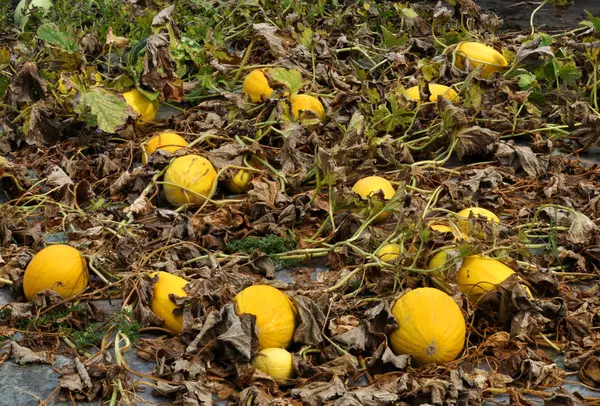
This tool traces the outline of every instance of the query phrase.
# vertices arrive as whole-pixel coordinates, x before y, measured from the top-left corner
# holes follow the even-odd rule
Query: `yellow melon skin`
[[[206,158],[196,155],[187,155],[177,158],[171,162],[164,175],[164,181],[169,183],[163,185],[163,189],[165,196],[169,203],[175,206],[180,206],[186,204],[196,205],[204,203],[205,200],[212,197],[213,182],[215,181],[217,174],[213,166]],[[186,189],[193,191],[194,193],[188,192]]]
[[[370,176],[361,179],[352,187],[352,191],[360,196],[363,200],[367,200],[372,196],[376,194],[380,191],[382,192],[385,200],[389,200],[394,196],[396,192],[392,184],[387,179],[377,176]],[[384,221],[388,218],[390,212],[382,212],[375,218],[374,222],[376,223]]]
[[[376,255],[381,260],[388,263],[392,262],[397,259],[401,252],[401,248],[399,244],[387,244],[379,249]]]
[[[501,262],[494,259],[477,256],[470,256],[465,258],[457,276],[457,282],[461,291],[467,295],[471,301],[476,302],[486,293],[495,289],[502,282],[515,273],[512,269]],[[528,287],[524,286],[529,296],[532,297],[531,293]]]
[[[448,294],[433,288],[420,288],[408,292],[397,301],[392,309],[393,314],[399,323],[400,327],[390,335],[391,348],[398,354],[411,354],[417,363],[421,365],[431,363],[441,364],[452,361],[459,355],[463,348],[466,335],[466,324],[461,310]]]
[[[469,217],[482,217],[487,221],[492,223],[499,224],[500,220],[494,213],[486,209],[478,207],[472,207],[460,211],[456,214],[459,220],[459,226],[462,232],[469,236],[471,231],[469,221]]]
[[[236,310],[239,315],[246,314],[251,314],[256,316],[256,325],[258,333],[259,344],[261,349],[270,348],[284,348],[288,347],[292,339],[295,327],[295,310],[293,305],[289,298],[284,293],[273,287],[266,285],[254,285],[247,288],[238,293],[234,299],[236,306]]]
[[[430,96],[429,99],[430,102],[436,102],[439,95],[450,101],[455,102],[459,102],[460,100],[455,90],[449,87],[444,85],[434,84],[428,84]],[[406,90],[406,94],[408,99],[414,101],[420,101],[420,97],[419,86],[415,86]]]
[[[441,267],[445,265],[447,260],[447,255],[445,251],[440,251],[430,258],[430,260],[428,264],[428,269],[433,269]]]
[[[243,170],[239,170],[233,178],[226,182],[225,186],[233,193],[241,193],[245,191],[250,183],[252,176],[250,171]]]
[[[140,114],[140,117],[138,119],[138,123],[143,124],[154,121],[157,115],[159,105],[157,100],[151,100],[146,97],[140,92],[136,89],[123,93],[123,96],[128,104],[132,107],[133,110]]]
[[[252,101],[252,102],[257,103],[265,100],[269,98],[273,92],[273,89],[269,87],[269,83],[262,70],[257,69],[250,72],[246,77],[243,83],[242,92],[248,95]]]
[[[299,94],[290,97],[292,107],[292,111],[295,119],[299,119],[302,111],[310,111],[314,113],[321,121],[325,119],[325,110],[321,102],[315,97],[308,95],[303,94]]]
[[[481,75],[483,78],[487,78],[494,72],[501,72],[508,66],[508,62],[504,56],[493,48],[484,44],[476,42],[462,42],[457,49],[457,64],[460,69],[464,68],[464,62],[463,58],[467,58],[470,64],[474,69],[482,65]]]
[[[169,299],[169,293],[179,297],[187,297],[184,287],[189,283],[184,279],[175,275],[165,272],[157,272],[150,275],[153,277],[157,276],[159,278],[157,282],[154,286],[151,306],[151,310],[158,316],[164,320],[164,328],[172,333],[176,335],[180,334],[182,329],[183,319],[182,315],[174,316],[173,311],[178,307]]]
[[[28,300],[32,301],[38,293],[44,290],[52,290],[60,294],[63,298],[67,299],[76,295],[84,291],[88,285],[89,281],[89,277],[86,260],[77,249],[67,245],[60,244],[48,246],[37,253],[29,263],[24,274],[23,285],[25,295]]]
[[[255,355],[251,361],[251,365],[272,377],[277,383],[285,383],[294,376],[293,359],[292,354],[286,350],[281,348],[266,348],[261,350]]]
[[[162,132],[155,136],[150,139],[145,145],[145,150],[146,154],[142,156],[142,162],[145,166],[147,163],[147,157],[148,157],[157,150],[164,150],[168,152],[173,153],[183,148],[189,146],[187,142],[184,138],[177,134],[173,132]]]

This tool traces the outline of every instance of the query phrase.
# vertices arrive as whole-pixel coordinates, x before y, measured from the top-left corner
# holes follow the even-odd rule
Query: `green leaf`
[[[390,48],[396,46],[402,46],[407,42],[409,34],[405,33],[401,35],[397,35],[393,33],[383,26],[382,25],[383,41],[385,47]]]
[[[582,73],[579,67],[577,67],[574,61],[569,61],[560,67],[558,73],[558,77],[564,81],[568,86],[575,86],[578,79],[582,78]]]
[[[303,30],[302,34],[299,39],[300,43],[306,47],[306,48],[311,49],[314,39],[314,34],[313,30],[309,27],[307,27],[307,28]]]
[[[84,109],[88,109],[96,120],[99,128],[103,131],[109,133],[115,133],[118,127],[125,125],[129,116],[126,102],[113,94],[101,88],[92,88],[82,94],[78,107],[79,112]]]
[[[525,89],[529,87],[536,80],[536,76],[534,74],[529,73],[525,73],[515,76],[519,78],[519,84],[518,84],[521,89]]]
[[[291,96],[296,93],[301,89],[302,85],[302,74],[298,71],[293,69],[289,70],[284,68],[274,68],[266,71],[267,75],[273,80],[287,87],[288,90]]]
[[[77,43],[73,37],[68,33],[61,31],[57,25],[53,23],[47,23],[40,26],[37,31],[37,36],[42,40],[59,47],[70,54],[74,53],[77,49]]]
[[[599,32],[600,30],[600,18],[594,16],[589,12],[586,10],[585,12],[591,25],[591,27],[595,30],[593,31]],[[585,23],[587,22],[583,22],[581,24]],[[589,26],[590,25],[586,24],[584,25],[588,25]]]

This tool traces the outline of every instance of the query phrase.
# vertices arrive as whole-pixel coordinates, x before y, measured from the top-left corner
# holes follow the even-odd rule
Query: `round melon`
[[[273,92],[273,90],[269,85],[267,78],[265,76],[263,70],[257,69],[250,72],[246,77],[243,83],[242,92],[248,95],[252,101],[252,102],[256,103],[260,102],[269,98]]]
[[[495,259],[478,256],[467,256],[464,260],[457,276],[457,282],[461,291],[467,295],[471,301],[476,302],[486,293],[495,289],[502,282],[515,273],[512,269],[501,262]],[[529,296],[532,296],[528,287],[524,286]]]
[[[376,254],[379,259],[385,262],[392,262],[396,260],[400,254],[401,248],[399,244],[387,244],[380,248]]]
[[[52,290],[60,294],[63,298],[67,299],[76,295],[84,291],[88,285],[89,279],[87,264],[85,259],[78,250],[68,245],[58,244],[60,245],[51,245],[38,252],[29,263],[24,274],[23,285],[24,293],[28,300],[32,301],[38,293],[44,290]]]
[[[154,286],[151,307],[152,311],[158,316],[164,320],[164,328],[172,333],[176,335],[181,333],[183,321],[182,315],[176,315],[172,312],[178,307],[170,300],[169,295],[172,294],[179,297],[187,297],[184,287],[189,283],[186,280],[178,276],[165,272],[157,272],[152,274],[153,277],[158,277],[158,280]]]
[[[163,150],[168,152],[173,153],[189,145],[186,140],[182,137],[176,133],[167,131],[168,132],[163,132],[151,138],[145,145],[145,150],[146,154],[142,156],[142,162],[144,165],[148,162],[146,157],[148,157],[157,150]]]
[[[298,119],[301,118],[302,112],[307,111],[314,113],[320,120],[324,120],[326,115],[325,110],[321,102],[316,97],[304,94],[299,94],[290,97],[294,118]]]
[[[367,200],[381,191],[385,200],[389,200],[394,196],[396,192],[392,184],[385,178],[377,176],[370,176],[358,180],[352,188],[352,191],[360,196],[363,200]],[[374,221],[379,222],[384,221],[389,216],[389,212],[381,212]]]
[[[391,348],[398,354],[410,354],[419,365],[433,363],[440,364],[450,362],[458,356],[462,350],[465,342],[466,332],[466,324],[461,310],[448,294],[433,288],[420,288],[411,291],[402,296],[393,306],[392,312],[398,322],[400,327],[390,335]]]
[[[133,90],[123,93],[123,96],[125,100],[133,110],[140,114],[140,116],[137,121],[141,124],[143,124],[154,121],[156,118],[159,106],[158,100],[151,100],[145,96],[139,91],[137,89],[133,89]]]
[[[186,155],[173,160],[165,172],[164,179],[167,183],[163,185],[163,190],[166,198],[169,203],[175,206],[180,206],[186,204],[196,205],[204,203],[207,198],[212,198],[213,184],[216,180],[217,174],[212,164],[206,158],[196,155]]]
[[[291,353],[282,348],[266,348],[261,350],[255,355],[251,361],[251,365],[272,377],[277,383],[285,383],[294,376],[293,357]]]
[[[254,285],[247,288],[238,293],[234,299],[236,306],[236,310],[238,314],[253,314],[256,318],[256,325],[260,348],[286,348],[290,344],[295,328],[295,309],[290,299],[284,293],[273,287],[266,285]]]
[[[251,172],[246,170],[239,170],[233,178],[226,182],[226,187],[233,193],[241,193],[245,191],[248,187],[252,178]]]

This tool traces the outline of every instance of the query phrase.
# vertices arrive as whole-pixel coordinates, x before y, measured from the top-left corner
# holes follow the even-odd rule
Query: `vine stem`
[[[535,28],[533,23],[535,14],[546,4],[548,0],[544,0],[536,9],[534,9],[530,17],[530,21],[531,33],[532,37],[535,33]]]

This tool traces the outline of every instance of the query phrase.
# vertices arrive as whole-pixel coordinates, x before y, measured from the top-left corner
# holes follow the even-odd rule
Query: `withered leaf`
[[[515,56],[514,64],[524,67],[530,70],[541,64],[545,58],[553,58],[554,54],[550,46],[539,46],[541,42],[541,37],[539,37],[521,45],[517,50]]]
[[[142,82],[149,86],[156,91],[160,91],[163,97],[167,100],[171,100],[179,102],[183,100],[183,83],[177,74],[177,65],[169,51],[169,46],[170,42],[168,33],[161,33],[159,34],[150,36],[147,41],[146,54],[142,76]]]
[[[588,404],[587,402],[579,393],[575,392],[573,393],[564,388],[560,388],[560,393],[556,394],[549,398],[544,399],[544,406],[584,406]]]
[[[295,43],[293,38],[282,35],[279,31],[277,27],[267,23],[260,23],[258,24],[253,24],[252,28],[253,28],[255,35],[264,38],[269,46],[270,51],[276,58],[285,57],[287,56],[286,49],[287,48]]]
[[[396,405],[400,397],[396,394],[371,387],[360,388],[351,392],[347,392],[343,397],[337,400],[334,404],[334,406],[373,406]]]
[[[600,361],[598,356],[593,355],[588,358],[582,365],[579,371],[579,376],[582,382],[589,386],[594,387],[600,386]]]
[[[462,128],[456,135],[457,144],[456,147],[456,152],[459,159],[461,159],[465,156],[477,154],[483,154],[491,152],[493,148],[499,139],[499,135],[497,132],[477,126],[471,126],[473,127]]]
[[[498,143],[498,147],[496,153],[496,159],[504,165],[512,167],[516,170],[521,169],[526,173],[528,177],[534,179],[546,173],[548,166],[548,159],[542,159],[533,152],[530,147],[513,145],[502,141]]]
[[[295,388],[291,390],[292,395],[300,397],[306,406],[321,406],[326,401],[343,395],[347,390],[346,386],[342,380],[335,375],[330,382],[312,382],[300,388]]]
[[[33,352],[31,349],[21,346],[12,340],[11,345],[11,355],[19,365],[23,365],[37,363],[42,363],[49,364],[50,362],[48,354],[45,352]]]
[[[326,319],[322,311],[314,301],[307,297],[298,295],[293,297],[294,302],[297,310],[297,316],[299,321],[293,336],[293,341],[299,343],[307,344],[317,346],[323,342],[322,332]]]
[[[394,367],[399,370],[404,370],[410,365],[411,355],[407,354],[395,355],[388,345],[384,340],[375,351],[372,356],[368,364],[370,366],[374,366],[378,364],[387,364]]]
[[[38,68],[36,64],[31,62],[25,62],[17,74],[13,76],[9,87],[8,98],[12,103],[29,103],[38,101],[45,98],[47,91],[45,80],[40,77]]]

